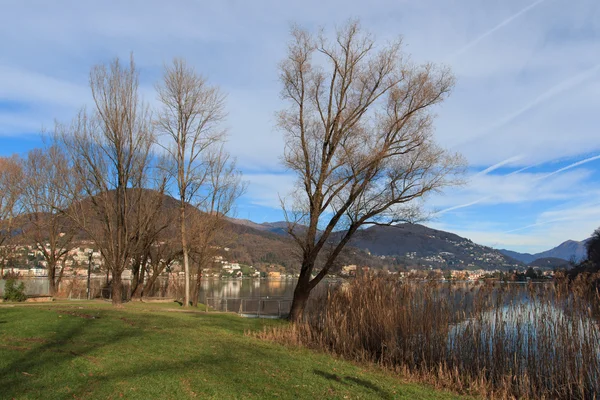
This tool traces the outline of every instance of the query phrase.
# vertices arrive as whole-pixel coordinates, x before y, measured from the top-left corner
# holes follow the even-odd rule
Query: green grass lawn
[[[277,398],[310,399],[333,398],[345,399],[398,398],[457,398],[457,396],[415,384],[406,384],[390,374],[371,368],[363,367],[308,350],[293,349],[243,335],[246,330],[261,329],[263,325],[283,322],[241,318],[235,315],[171,312],[171,308],[182,310],[177,304],[127,304],[123,309],[115,310],[109,304],[94,302],[56,302],[51,304],[6,306],[0,304],[0,399],[86,399],[97,398],[158,399],[213,398],[220,399]]]

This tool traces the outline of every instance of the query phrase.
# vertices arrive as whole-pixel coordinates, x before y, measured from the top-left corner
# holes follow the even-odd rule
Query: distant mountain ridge
[[[564,268],[568,266],[569,262],[561,258],[551,257],[540,258],[535,260],[528,264],[529,266],[534,267],[549,269]]]
[[[379,260],[385,264],[419,268],[463,269],[511,269],[524,267],[520,262],[506,256],[494,249],[474,243],[470,240],[449,232],[441,231],[417,224],[400,224],[392,226],[374,226],[359,230],[348,244],[349,247],[361,250],[371,255],[371,261]],[[257,223],[247,220],[231,219],[231,222],[264,232],[274,233],[287,236],[287,222]],[[338,231],[334,236],[342,234]]]
[[[350,245],[360,249],[367,250],[374,255],[385,257],[395,257],[398,261],[408,265],[447,269],[509,269],[522,267],[521,263],[507,256],[492,248],[474,243],[469,239],[461,237],[455,234],[430,228],[423,225],[406,223],[392,226],[374,226],[358,231],[350,241]]]
[[[549,250],[535,254],[525,253],[521,253],[504,249],[498,250],[505,255],[513,258],[524,263],[529,264],[539,259],[546,258],[556,258],[568,261],[573,259],[578,262],[586,258],[586,244],[589,239],[581,241],[568,240]]]

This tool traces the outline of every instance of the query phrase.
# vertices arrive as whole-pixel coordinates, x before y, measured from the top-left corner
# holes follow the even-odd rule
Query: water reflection
[[[295,279],[280,280],[260,279],[246,279],[224,280],[216,278],[207,278],[202,281],[199,296],[200,303],[207,298],[273,298],[292,299],[296,282]],[[160,277],[155,285],[147,296],[152,297],[180,297],[180,292],[183,285],[183,280],[164,277]],[[87,288],[87,278],[83,277],[71,278],[73,277],[63,278],[58,290],[58,297],[84,298]],[[25,283],[25,294],[32,296],[49,294],[49,284],[47,276],[39,278],[27,278],[20,280]],[[92,297],[99,297],[106,285],[106,278],[92,277],[90,282]],[[130,290],[131,281],[124,279],[123,284],[126,292]],[[5,281],[0,280],[0,293],[2,295]]]

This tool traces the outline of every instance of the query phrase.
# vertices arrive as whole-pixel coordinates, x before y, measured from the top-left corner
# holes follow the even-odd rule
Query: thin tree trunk
[[[196,274],[196,279],[192,301],[194,307],[198,307],[199,297],[199,292],[201,287],[202,271],[201,265],[199,263],[198,269],[197,276]]]
[[[182,197],[181,201],[180,214],[181,237],[182,249],[183,253],[184,273],[184,299],[183,306],[188,307],[190,303],[190,278],[189,263],[187,243],[186,237],[185,220],[185,207],[184,200]]]

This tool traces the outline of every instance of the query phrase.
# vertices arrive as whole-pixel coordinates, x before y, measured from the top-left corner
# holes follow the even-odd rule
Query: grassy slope
[[[263,324],[280,322],[241,318],[234,315],[168,312],[173,305],[128,304],[123,310],[115,310],[102,303],[70,303],[28,306],[0,307],[0,398],[40,398],[47,399],[80,398],[138,398],[143,399],[226,398],[344,398],[453,398],[450,394],[414,384],[405,384],[391,375],[362,367],[307,350],[288,348],[242,335],[244,330],[260,329]]]

